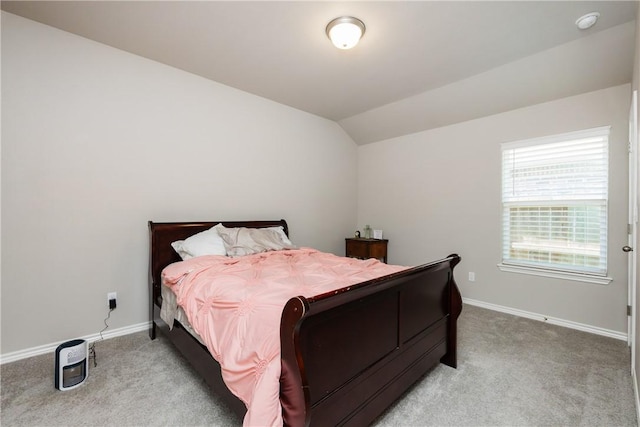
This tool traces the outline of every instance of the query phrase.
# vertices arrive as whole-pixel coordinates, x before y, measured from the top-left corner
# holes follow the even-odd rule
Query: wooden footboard
[[[292,426],[366,425],[372,421],[426,372],[440,362],[456,368],[456,340],[457,320],[462,308],[461,297],[453,277],[453,269],[460,261],[459,255],[450,255],[448,258],[388,276],[308,299],[301,297],[291,299],[284,308],[281,325],[282,374],[282,400],[285,423]]]

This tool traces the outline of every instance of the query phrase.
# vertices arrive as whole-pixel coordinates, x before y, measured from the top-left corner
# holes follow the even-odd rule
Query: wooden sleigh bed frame
[[[443,259],[311,298],[298,297],[290,299],[283,310],[281,322],[281,400],[285,425],[298,426],[368,425],[428,371],[440,362],[456,368],[457,319],[462,309],[462,300],[453,276],[453,270],[461,258],[454,254]],[[204,346],[176,321],[172,330],[160,319],[161,295],[161,273],[164,267],[180,259],[171,246],[172,242],[186,238],[220,223],[227,227],[245,227],[256,228],[282,226],[288,235],[286,220],[271,221],[225,221],[160,223],[149,221],[150,239],[150,338],[155,339],[158,329],[173,343],[221,399],[242,417],[246,411],[245,405],[228,390],[222,379],[219,365]]]

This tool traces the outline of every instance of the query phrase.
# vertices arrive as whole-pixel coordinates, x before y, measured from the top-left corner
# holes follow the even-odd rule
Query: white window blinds
[[[502,145],[503,170],[502,181],[503,225],[503,264],[519,265],[535,268],[601,275],[607,275],[607,212],[608,190],[608,144],[609,126],[588,130],[532,140],[507,143]]]

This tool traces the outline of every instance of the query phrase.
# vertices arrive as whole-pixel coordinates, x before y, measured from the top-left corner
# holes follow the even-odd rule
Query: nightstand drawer
[[[380,259],[386,263],[387,261],[387,249],[388,239],[376,239],[354,238],[346,238],[346,256],[364,259],[375,258]]]

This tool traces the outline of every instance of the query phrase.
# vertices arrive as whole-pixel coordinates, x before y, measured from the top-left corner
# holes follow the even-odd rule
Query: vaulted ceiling
[[[309,1],[1,1],[2,10],[46,24],[338,122],[358,144],[364,144],[629,82],[632,77],[637,1],[357,1],[351,2]],[[332,18],[344,15],[356,16],[366,24],[366,33],[354,50],[336,50],[325,35],[325,27]],[[577,18],[591,11],[601,12],[596,26],[584,31],[574,25]]]

